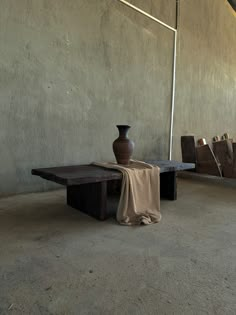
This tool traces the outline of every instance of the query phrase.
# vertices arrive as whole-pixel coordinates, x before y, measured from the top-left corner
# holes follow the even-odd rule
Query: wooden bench
[[[33,169],[31,174],[39,176],[47,180],[52,181],[67,187],[67,204],[70,206],[79,210],[100,220],[105,220],[107,217],[107,195],[108,185],[116,180],[121,181],[122,177],[122,173],[115,170],[106,169],[93,165],[76,165],[72,166],[68,166],[47,168]],[[160,194],[161,198],[166,198],[170,200],[177,200],[177,193],[176,172],[182,170],[194,169],[196,164],[190,163],[184,163],[173,161],[157,161],[149,160],[145,162],[160,167]]]

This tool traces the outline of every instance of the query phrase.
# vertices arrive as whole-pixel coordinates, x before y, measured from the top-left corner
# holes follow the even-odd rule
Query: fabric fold
[[[141,161],[131,160],[129,165],[122,165],[111,162],[96,162],[92,164],[102,167],[119,170],[123,174],[121,192],[117,213],[117,220],[120,224],[129,225],[134,225],[158,223],[161,219],[160,206],[160,170],[158,166],[154,166]]]

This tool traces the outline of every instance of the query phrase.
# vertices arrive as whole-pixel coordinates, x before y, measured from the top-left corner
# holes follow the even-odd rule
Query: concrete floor
[[[235,189],[221,185],[213,185],[182,178],[179,182],[179,196],[176,202],[162,200],[161,205],[163,217],[161,223],[149,226],[135,227],[120,226],[113,219],[103,222],[99,222],[65,205],[65,191],[60,191],[16,196],[0,200],[0,314],[94,314],[111,315],[140,314],[144,315],[153,314],[236,314],[236,198]]]

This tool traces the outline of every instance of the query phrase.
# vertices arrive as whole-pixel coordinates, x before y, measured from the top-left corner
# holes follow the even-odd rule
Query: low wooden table
[[[116,170],[106,169],[93,165],[75,165],[73,166],[68,166],[47,168],[33,169],[32,174],[57,183],[67,187],[67,204],[70,206],[79,210],[100,220],[105,220],[107,217],[107,186],[115,180],[122,180],[122,173]],[[160,167],[160,194],[161,198],[166,198],[170,200],[177,200],[177,193],[176,172],[195,168],[195,164],[191,163],[184,163],[173,161],[167,161],[147,160],[146,162]]]

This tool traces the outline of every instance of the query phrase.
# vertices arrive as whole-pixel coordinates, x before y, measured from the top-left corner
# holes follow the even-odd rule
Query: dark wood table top
[[[194,163],[185,163],[172,160],[145,160],[145,162],[160,167],[160,172],[162,173],[167,172],[178,171],[182,171],[196,168]]]
[[[99,182],[120,179],[122,178],[122,173],[116,170],[107,169],[93,165],[75,165],[73,166],[66,166],[46,168],[32,169],[32,174],[57,183],[68,186],[89,183]],[[167,161],[150,160],[145,161],[153,165],[156,165],[160,167],[160,173],[177,171],[191,169],[195,168],[195,164],[189,163],[185,163],[174,161]]]

